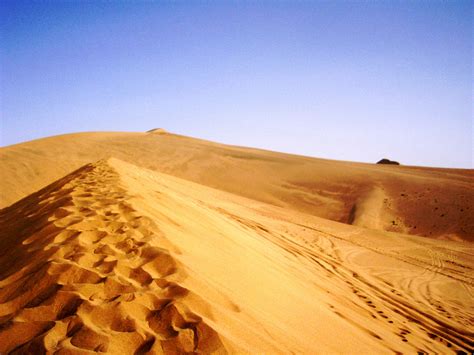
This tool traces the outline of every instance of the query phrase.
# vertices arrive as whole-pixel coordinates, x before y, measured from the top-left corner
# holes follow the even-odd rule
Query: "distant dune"
[[[442,169],[356,163],[319,159],[248,148],[225,145],[168,133],[161,128],[145,133],[81,133],[52,137],[6,147],[0,149],[0,159],[2,166],[0,181],[3,188],[0,198],[0,207],[4,207],[58,179],[83,165],[102,159],[113,157],[150,169],[165,173],[249,198],[328,219],[377,229],[443,239],[474,241],[474,170]],[[365,216],[366,212],[372,216],[369,222]]]
[[[84,133],[52,137],[0,149],[2,198],[0,214],[0,353],[73,353],[102,352],[114,354],[241,353],[425,353],[470,352],[474,349],[474,324],[473,171],[438,169],[331,161],[213,143],[159,131],[148,133]]]

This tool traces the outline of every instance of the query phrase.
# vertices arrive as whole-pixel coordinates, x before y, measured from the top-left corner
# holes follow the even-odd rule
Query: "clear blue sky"
[[[228,143],[327,158],[373,162],[384,156],[414,165],[473,168],[473,51],[473,4],[469,1],[450,1],[290,2],[130,2],[41,2],[1,1],[1,127],[1,146],[47,136],[78,131],[142,131],[161,126],[172,132]]]

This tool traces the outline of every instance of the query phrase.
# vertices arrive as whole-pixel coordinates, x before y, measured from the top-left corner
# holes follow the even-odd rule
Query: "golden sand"
[[[0,213],[0,353],[83,353],[94,351],[116,354],[151,353],[394,353],[471,351],[474,347],[474,258],[472,201],[474,192],[473,171],[373,165],[331,161],[223,145],[161,132],[145,133],[90,133],[54,137],[0,149],[3,169],[1,179],[3,207]]]

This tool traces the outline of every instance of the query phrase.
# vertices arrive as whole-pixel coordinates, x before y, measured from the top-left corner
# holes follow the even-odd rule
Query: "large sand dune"
[[[58,179],[83,165],[102,159],[113,157],[150,169],[166,173],[208,186],[274,205],[337,221],[378,229],[443,239],[474,241],[474,170],[439,169],[354,163],[311,158],[261,150],[224,145],[168,133],[159,129],[144,133],[82,133],[52,137],[6,147],[0,149],[0,182],[2,189],[0,196],[0,207],[4,207]]]
[[[150,353],[416,353],[471,352],[474,348],[474,257],[471,200],[462,200],[473,195],[472,171],[384,166],[329,161],[222,145],[154,131],[146,134],[103,133],[62,136],[2,148],[2,201],[6,207],[0,210],[0,353],[85,353],[93,351],[117,354]],[[444,215],[443,225],[432,211],[435,207]],[[434,238],[420,238],[410,226],[417,222],[416,232]]]

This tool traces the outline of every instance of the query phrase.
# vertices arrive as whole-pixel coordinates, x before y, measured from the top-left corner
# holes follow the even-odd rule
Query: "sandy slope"
[[[382,353],[426,351],[439,353],[474,349],[474,252],[471,244],[431,239],[373,230],[339,223],[216,190],[114,159],[85,166],[0,212],[0,352],[39,352],[43,349],[66,354],[88,350],[117,353],[205,352],[325,353],[329,352]],[[379,191],[371,199],[380,200]]]
[[[146,133],[81,133],[47,138],[6,147],[0,148],[0,187],[0,208],[9,205],[84,165],[104,158],[115,157],[139,166],[166,173],[205,185],[263,202],[333,220],[381,230],[392,231],[444,239],[474,241],[474,170],[438,169],[351,163],[312,158],[247,148],[224,145],[168,133],[159,130]]]

